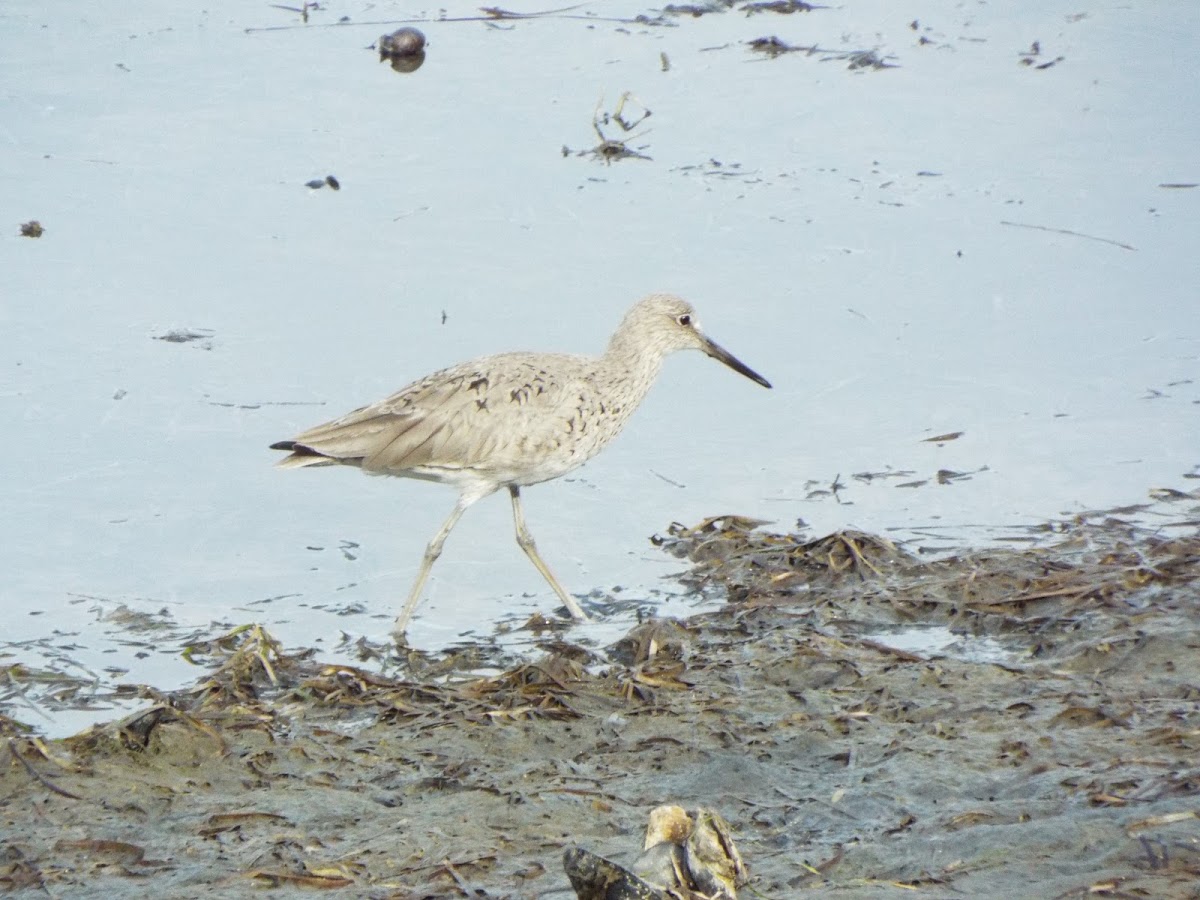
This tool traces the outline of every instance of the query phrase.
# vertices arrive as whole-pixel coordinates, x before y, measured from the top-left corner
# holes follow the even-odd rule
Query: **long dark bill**
[[[711,357],[723,363],[730,368],[766,388],[773,387],[767,380],[747,366],[723,348],[705,336],[703,340],[703,351]]]

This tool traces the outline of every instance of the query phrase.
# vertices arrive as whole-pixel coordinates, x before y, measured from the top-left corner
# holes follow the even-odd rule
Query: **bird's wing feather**
[[[422,467],[477,469],[483,471],[501,471],[523,465],[530,457],[552,453],[570,431],[585,383],[586,358],[565,356],[554,360],[522,354],[503,354],[441,371],[404,388],[383,400],[298,435],[293,443],[342,462],[360,465],[367,471],[397,474]]]

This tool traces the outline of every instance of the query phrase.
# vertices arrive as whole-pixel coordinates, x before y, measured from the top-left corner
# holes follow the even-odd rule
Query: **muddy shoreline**
[[[846,532],[822,538],[772,533],[730,516],[665,536],[666,549],[692,561],[692,586],[732,597],[719,612],[684,621],[650,620],[601,653],[570,643],[542,621],[541,656],[484,676],[488,650],[431,657],[413,651],[379,666],[388,650],[363,646],[363,666],[325,665],[310,652],[285,652],[263,630],[248,627],[191,649],[211,673],[187,691],[146,693],[147,709],[64,740],[45,742],[12,718],[2,718],[7,750],[0,777],[0,888],[57,897],[230,897],[311,893],[374,898],[574,898],[560,860],[575,845],[624,863],[636,857],[649,810],[662,803],[710,807],[730,822],[751,877],[739,896],[788,897],[816,893],[848,897],[1197,896],[1200,845],[1200,533],[1193,521],[1151,531],[1111,516],[1064,524],[1047,546],[970,552],[928,563],[877,537]],[[939,628],[1001,649],[990,661],[952,650],[929,655],[888,646],[888,629]]]

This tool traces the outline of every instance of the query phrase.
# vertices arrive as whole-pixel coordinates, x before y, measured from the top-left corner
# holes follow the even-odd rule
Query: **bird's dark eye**
[[[690,314],[683,314],[677,317],[677,321],[679,325],[686,327],[690,326],[692,320]]]

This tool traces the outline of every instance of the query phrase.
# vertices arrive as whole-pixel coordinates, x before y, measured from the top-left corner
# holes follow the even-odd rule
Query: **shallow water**
[[[178,684],[193,674],[171,645],[138,656],[99,620],[119,605],[169,615],[184,628],[257,619],[290,644],[332,644],[340,631],[383,636],[452,497],[438,486],[367,479],[352,471],[272,472],[268,443],[383,396],[426,371],[504,348],[598,351],[629,302],[652,289],[673,290],[695,301],[711,335],[776,384],[769,393],[696,355],[672,360],[626,436],[575,476],[526,491],[527,516],[544,555],[573,593],[670,590],[678,567],[645,540],[668,524],[728,511],[826,531],[847,526],[960,544],[1085,509],[1140,502],[1154,486],[1191,490],[1197,469],[1200,189],[1161,186],[1200,181],[1188,65],[1200,10],[1136,4],[1084,13],[1066,3],[929,4],[917,21],[878,1],[791,15],[681,17],[661,26],[573,18],[425,23],[429,58],[418,72],[398,76],[368,48],[403,6],[347,3],[312,13],[307,27],[285,9],[225,2],[184,9],[137,1],[114,10],[13,0],[0,13],[4,210],[0,320],[0,426],[7,437],[0,542],[4,626],[10,660],[42,664],[62,646],[99,676]],[[476,506],[450,539],[409,637],[428,648],[554,604],[552,594],[513,543],[507,501]],[[646,157],[609,164],[572,154],[596,145],[593,117],[628,91],[653,114],[626,141]],[[833,52],[763,58],[743,43],[769,34]],[[871,48],[897,68],[852,71],[837,53]],[[624,2],[581,9],[614,18],[648,11]],[[19,223],[37,218],[47,231],[37,240],[17,236]],[[1040,49],[1048,69],[1020,64],[1034,40]],[[304,187],[332,173],[342,189]],[[161,339],[176,329],[200,335],[184,343]],[[939,485],[939,469],[973,475]],[[447,7],[447,17],[478,15],[475,7]]]

